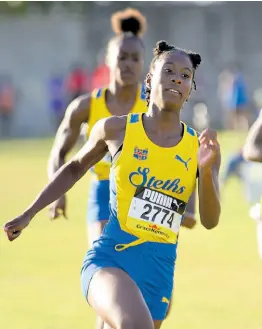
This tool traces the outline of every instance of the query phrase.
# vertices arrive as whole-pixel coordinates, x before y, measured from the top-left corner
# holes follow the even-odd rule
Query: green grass
[[[175,298],[171,315],[162,327],[165,329],[262,329],[262,323],[262,261],[258,258],[256,246],[256,227],[253,221],[248,218],[248,206],[243,197],[243,191],[237,181],[232,180],[222,198],[222,215],[219,227],[209,232],[199,225],[192,231],[182,230],[180,238],[175,283]],[[0,234],[0,329],[94,329],[95,315],[82,296],[80,288],[80,267],[87,248],[85,215],[89,177],[87,174],[69,194],[69,221],[61,220],[54,222],[49,221],[46,210],[39,214],[28,228],[16,242],[9,243],[2,231]],[[46,182],[46,163],[51,144],[51,140],[35,140],[33,141],[13,141],[0,143],[0,198],[1,202],[0,219],[1,224],[18,214],[28,205]],[[224,156],[231,150],[240,145],[244,136],[226,133],[220,136]]]

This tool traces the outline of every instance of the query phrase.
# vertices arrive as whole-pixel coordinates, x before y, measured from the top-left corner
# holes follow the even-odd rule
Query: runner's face
[[[108,58],[108,64],[112,75],[120,85],[130,85],[137,84],[140,80],[143,71],[144,59],[144,50],[142,46],[141,40],[135,37],[131,38],[123,38],[119,44],[115,44],[115,47],[111,46],[110,52]]]

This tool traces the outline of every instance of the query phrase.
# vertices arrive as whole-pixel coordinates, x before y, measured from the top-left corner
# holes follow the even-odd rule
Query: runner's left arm
[[[196,196],[196,192],[194,191],[191,196],[188,202],[186,210],[183,221],[182,222],[182,226],[190,229],[194,227],[196,223],[195,210]]]
[[[220,148],[219,144],[217,140],[217,135],[215,131],[207,129],[203,132],[202,132],[199,138],[200,144],[198,152],[198,162],[199,174],[198,185],[199,203],[199,207],[200,219],[202,224],[206,229],[211,229],[218,225],[221,209],[220,203],[219,180],[219,174],[221,159]]]

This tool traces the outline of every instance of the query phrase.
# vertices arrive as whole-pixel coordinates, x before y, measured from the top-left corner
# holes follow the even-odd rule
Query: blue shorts
[[[87,221],[90,223],[109,219],[109,180],[93,180],[91,183],[88,199],[87,212]]]
[[[173,248],[172,254],[176,256],[176,246],[149,242],[132,247],[119,252],[115,250],[116,241],[103,233],[101,237],[94,243],[92,248],[87,253],[82,267],[81,278],[82,292],[87,299],[89,285],[94,274],[101,269],[108,267],[118,268],[124,271],[134,280],[141,292],[154,320],[164,320],[167,312],[173,289],[175,261],[174,257],[165,256],[170,249],[167,248]],[[122,233],[131,236],[124,232]]]

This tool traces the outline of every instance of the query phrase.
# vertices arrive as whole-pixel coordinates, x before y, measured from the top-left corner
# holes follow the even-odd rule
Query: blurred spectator
[[[1,77],[0,78],[0,111],[1,129],[0,133],[1,137],[9,137],[11,131],[12,121],[15,103],[15,92],[11,80],[9,76],[3,76]]]
[[[196,102],[193,107],[193,121],[192,119],[193,126],[196,130],[200,131],[200,132],[209,127],[209,117],[207,105],[206,106],[205,102],[199,102],[201,101],[197,102]]]
[[[92,75],[92,90],[97,88],[101,88],[107,86],[109,83],[109,71],[108,66],[104,63],[98,66],[97,66]]]
[[[52,121],[54,124],[55,131],[57,130],[63,118],[65,110],[65,100],[64,79],[62,75],[62,74],[57,73],[52,75],[48,83],[49,98],[50,102],[49,104],[50,106],[51,115]]]
[[[225,118],[225,128],[230,129],[247,130],[249,125],[249,119],[250,115],[249,102],[246,84],[243,76],[240,72],[238,66],[235,64],[231,64],[228,69],[222,71],[219,77],[218,96],[221,102],[222,108],[224,112]]]
[[[89,81],[87,72],[82,68],[82,66],[77,64],[73,67],[68,76],[66,82],[66,88],[69,98],[70,102],[77,97],[89,91],[90,89],[90,81]]]
[[[242,171],[243,166],[246,162],[243,156],[242,148],[230,155],[226,162],[225,169],[222,175],[221,182],[223,187],[227,184],[230,178],[235,176],[236,177],[242,182],[244,178],[243,175],[243,169]]]

